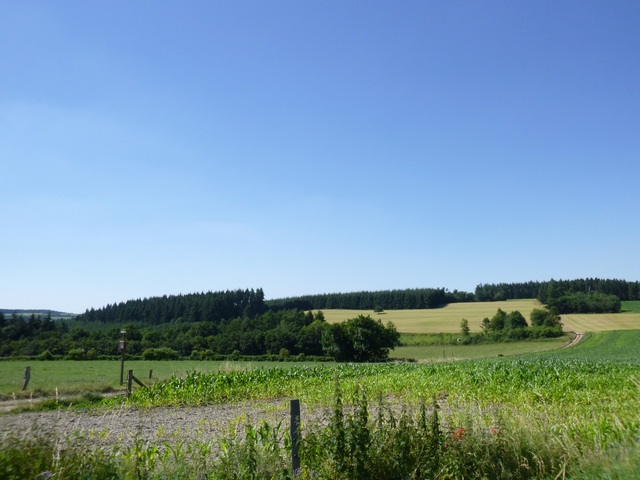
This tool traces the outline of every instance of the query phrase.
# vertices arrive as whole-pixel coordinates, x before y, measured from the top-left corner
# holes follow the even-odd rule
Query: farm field
[[[454,333],[459,331],[461,319],[466,318],[472,332],[479,332],[482,319],[486,317],[491,318],[499,308],[508,313],[515,310],[520,311],[528,321],[532,309],[543,307],[536,299],[526,299],[495,302],[474,302],[450,304],[442,308],[434,309],[398,310],[387,310],[381,314],[377,314],[372,311],[354,310],[323,310],[326,320],[331,323],[338,322],[361,315],[370,315],[375,319],[379,319],[384,323],[392,321],[400,333]],[[637,306],[640,302],[623,302],[623,312],[616,314],[570,314],[560,315],[564,330],[577,332],[640,329],[640,307]]]
[[[120,374],[120,362],[116,360],[74,361],[68,360],[46,361],[28,361],[8,360],[0,362],[0,398],[23,398],[62,395],[73,395],[88,392],[100,392],[104,393],[123,389],[119,382]],[[390,352],[390,358],[395,359],[411,358],[420,361],[450,361],[518,355],[551,350],[560,348],[570,340],[569,335],[558,339],[472,345],[412,345],[398,347]],[[203,372],[262,369],[277,367],[293,368],[301,365],[301,362],[247,362],[176,360],[153,361],[135,360],[126,360],[125,365],[125,375],[130,368],[140,380],[147,383],[154,383],[175,376],[183,376],[188,372],[198,371]],[[31,368],[31,378],[27,389],[23,393],[21,389],[24,370],[28,364]],[[315,366],[321,364],[305,361],[304,366]],[[152,380],[148,382],[152,370]]]
[[[75,361],[66,360],[46,361],[26,361],[9,360],[0,362],[0,398],[25,397],[51,396],[56,395],[72,395],[87,392],[106,392],[124,389],[120,384],[120,362],[115,360]],[[153,361],[134,360],[125,362],[125,378],[129,369],[133,370],[137,378],[146,383],[154,383],[175,376],[184,376],[187,372],[194,371],[208,372],[253,369],[262,369],[278,366],[292,367],[301,364],[294,362],[287,363],[275,362],[231,362],[179,360],[173,361]],[[24,369],[28,364],[31,368],[31,377],[26,392],[21,391]],[[152,372],[152,382],[148,382],[150,369]],[[306,365],[315,365],[311,362]]]
[[[527,318],[532,309],[541,307],[541,303],[533,299],[494,302],[474,302],[450,304],[442,308],[430,309],[398,310],[385,310],[382,314],[377,314],[372,311],[354,310],[323,310],[324,317],[330,323],[340,322],[361,314],[370,315],[375,319],[379,319],[384,323],[392,321],[400,333],[458,333],[461,319],[465,318],[469,321],[469,325],[472,332],[481,331],[480,325],[484,317],[492,317],[499,308],[507,312],[518,310]]]
[[[397,347],[389,353],[391,359],[403,359],[408,358],[420,361],[455,361],[527,354],[559,349],[570,341],[571,336],[564,336],[560,338],[520,342],[507,342],[471,345],[410,345]]]
[[[110,478],[198,478],[205,467],[209,478],[292,478],[290,445],[282,429],[287,399],[298,398],[304,407],[300,470],[295,478],[520,478],[638,478],[640,466],[637,444],[640,434],[640,417],[638,330],[592,333],[575,348],[522,356],[459,362],[311,365],[211,372],[194,372],[135,391],[130,399],[116,398],[105,400],[106,413],[56,412],[34,416],[5,416],[0,427],[18,431],[23,417],[27,436],[3,442],[5,463],[18,470],[34,464],[41,468],[13,478],[35,478],[43,471],[57,474],[82,465],[82,471],[110,471]],[[39,450],[28,431],[47,419],[58,443],[67,435],[77,455],[51,463],[26,461],[25,452],[33,459]],[[235,411],[226,439],[213,440],[208,419],[219,419]],[[100,450],[88,456],[83,438],[99,440]],[[130,433],[114,427],[123,416],[132,427]],[[195,428],[200,436],[184,438]],[[215,458],[213,451],[221,447],[223,454]],[[145,428],[152,419],[156,430]],[[252,424],[237,428],[250,418]]]
[[[619,330],[631,330],[640,329],[640,313],[619,313],[615,314],[566,314],[560,316],[564,331],[589,332]]]

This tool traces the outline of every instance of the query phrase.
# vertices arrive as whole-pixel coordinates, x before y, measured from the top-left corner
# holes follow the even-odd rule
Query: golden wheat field
[[[364,310],[323,310],[326,320],[331,323],[343,321],[364,314],[380,320],[384,323],[392,321],[400,333],[454,333],[460,331],[460,322],[463,318],[467,319],[472,332],[476,332],[481,330],[480,326],[483,318],[491,318],[499,308],[508,313],[515,310],[520,311],[528,320],[532,309],[544,307],[535,299],[514,300],[491,302],[475,302],[450,304],[445,307],[434,309],[396,310],[387,310],[380,314]],[[575,331],[579,332],[640,329],[640,313],[620,313],[618,314],[577,314],[561,315],[564,331]]]

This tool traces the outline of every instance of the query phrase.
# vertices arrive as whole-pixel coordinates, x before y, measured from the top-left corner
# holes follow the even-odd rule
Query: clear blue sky
[[[149,296],[263,287],[267,298],[334,292],[432,287],[474,291],[476,284],[590,277],[640,280],[640,1],[605,1],[185,1],[0,2],[0,308],[46,308],[79,313],[88,308]]]

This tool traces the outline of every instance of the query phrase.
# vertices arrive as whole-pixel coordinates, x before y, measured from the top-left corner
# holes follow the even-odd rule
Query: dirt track
[[[584,336],[584,333],[578,332],[572,332],[575,333],[575,337],[568,343],[561,348],[566,348],[574,346],[581,342]]]
[[[0,434],[3,438],[9,434],[21,437],[44,435],[53,435],[63,443],[68,441],[89,443],[96,446],[118,443],[130,444],[135,440],[172,443],[183,440],[216,440],[235,431],[242,433],[246,424],[257,425],[266,419],[272,426],[282,422],[283,428],[289,424],[289,405],[287,400],[274,401],[248,404],[224,405],[215,405],[196,407],[161,407],[149,409],[124,408],[106,411],[84,411],[64,410],[45,412],[28,412],[0,416]],[[305,410],[303,405],[301,415],[303,419],[319,415]]]

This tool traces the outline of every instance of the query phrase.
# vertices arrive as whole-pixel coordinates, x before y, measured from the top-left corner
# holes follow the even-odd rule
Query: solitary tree
[[[369,362],[378,361],[384,361],[388,359],[389,350],[399,345],[399,334],[392,322],[388,322],[386,326],[379,320],[375,320],[369,316],[360,315],[341,323],[329,325],[324,331],[322,342],[324,351],[339,361]]]
[[[460,323],[460,331],[462,335],[466,337],[470,335],[470,329],[468,320],[463,318]]]

